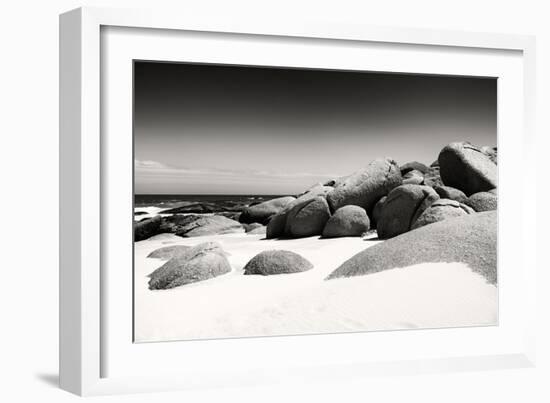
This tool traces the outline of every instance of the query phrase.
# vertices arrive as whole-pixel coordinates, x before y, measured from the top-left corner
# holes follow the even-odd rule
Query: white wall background
[[[543,236],[543,229],[548,223],[546,174],[550,128],[547,117],[550,113],[550,12],[545,1],[440,0],[390,1],[334,1],[328,2],[299,0],[255,1],[133,1],[11,0],[1,4],[0,39],[1,43],[0,84],[0,135],[2,139],[0,165],[1,241],[0,335],[0,399],[5,402],[34,401],[66,402],[77,400],[74,396],[57,389],[58,259],[58,14],[81,5],[95,5],[115,7],[178,7],[189,13],[208,13],[230,17],[232,13],[253,15],[269,14],[274,19],[312,17],[328,20],[361,22],[366,24],[461,29],[467,30],[535,34],[538,40],[538,79],[537,110],[540,145],[538,159],[529,167],[517,167],[530,175],[537,171],[539,178],[539,259],[546,258],[547,243]],[[93,398],[98,401],[134,402],[167,401],[248,402],[314,401],[331,402],[365,401],[480,402],[537,402],[550,401],[550,357],[549,296],[550,277],[546,271],[540,274],[538,351],[539,363],[536,369],[389,378],[382,377],[342,383],[189,392]]]

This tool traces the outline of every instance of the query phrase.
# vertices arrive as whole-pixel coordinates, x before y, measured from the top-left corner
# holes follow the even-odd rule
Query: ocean
[[[147,194],[136,194],[134,197],[134,209],[135,213],[142,213],[181,214],[199,213],[197,214],[226,213],[232,212],[239,213],[246,207],[252,204],[260,203],[274,198],[281,197],[281,195],[195,195]]]

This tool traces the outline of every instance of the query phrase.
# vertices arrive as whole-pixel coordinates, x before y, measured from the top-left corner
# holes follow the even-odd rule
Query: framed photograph
[[[536,146],[532,130],[534,86],[534,39],[528,36],[352,26],[308,21],[299,24],[239,19],[223,21],[147,11],[83,8],[60,16],[60,246],[60,382],[63,389],[83,395],[210,387],[390,374],[524,367],[534,365],[533,337],[536,265],[533,241],[535,214],[527,198],[536,187],[533,178],[523,176],[516,166],[529,160]]]

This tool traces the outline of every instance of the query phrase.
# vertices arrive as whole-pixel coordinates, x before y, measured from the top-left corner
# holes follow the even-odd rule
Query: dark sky
[[[416,160],[429,164],[435,160],[442,147],[453,141],[466,140],[478,145],[496,145],[496,79],[273,68],[146,62],[135,62],[134,78],[135,92],[134,127],[135,153],[135,193],[208,194],[293,194],[326,179],[351,173],[378,157],[392,157],[400,163]]]

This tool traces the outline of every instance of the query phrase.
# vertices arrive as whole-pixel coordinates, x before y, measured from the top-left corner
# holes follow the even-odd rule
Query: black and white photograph
[[[146,342],[480,326],[498,325],[497,209],[497,82],[496,78],[274,67],[133,61],[134,244],[134,342]]]

